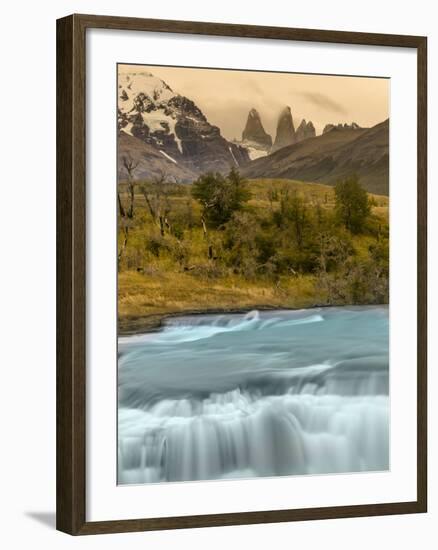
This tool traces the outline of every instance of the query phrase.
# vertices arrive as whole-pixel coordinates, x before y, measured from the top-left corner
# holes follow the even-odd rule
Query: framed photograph
[[[57,529],[73,535],[426,512],[427,507],[426,352],[427,69],[425,37],[79,15],[73,15],[57,21]]]

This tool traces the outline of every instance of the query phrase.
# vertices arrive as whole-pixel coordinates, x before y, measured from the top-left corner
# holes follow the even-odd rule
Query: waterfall
[[[252,312],[246,315],[196,316],[172,320],[159,333],[119,338],[118,482],[122,484],[168,482],[270,476],[337,473],[387,470],[389,466],[388,317],[385,307],[362,307],[298,311]]]

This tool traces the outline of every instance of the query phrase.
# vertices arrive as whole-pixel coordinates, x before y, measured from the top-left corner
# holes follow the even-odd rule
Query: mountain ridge
[[[339,179],[355,173],[359,176],[361,182],[369,192],[388,195],[389,191],[389,119],[369,128],[334,128],[324,134],[298,142],[283,148],[267,156],[255,160],[242,169],[242,176],[249,178],[278,178],[293,179],[334,185]]]

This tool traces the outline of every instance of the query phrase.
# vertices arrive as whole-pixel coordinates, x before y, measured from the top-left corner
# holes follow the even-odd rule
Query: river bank
[[[165,325],[167,321],[171,319],[185,316],[208,315],[245,314],[254,310],[261,311],[273,311],[278,310],[278,305],[255,304],[251,307],[233,308],[216,308],[196,309],[156,314],[130,318],[130,317],[118,318],[118,335],[125,336],[133,335],[145,332],[151,332],[159,330]],[[315,304],[306,308],[282,308],[283,311],[296,311],[302,309],[311,309],[331,306]]]
[[[160,328],[164,320],[170,317],[185,315],[207,314],[244,313],[255,309],[259,310],[288,309],[292,310],[313,307],[325,303],[324,296],[316,290],[314,278],[310,276],[291,277],[282,279],[275,284],[264,281],[249,281],[242,277],[234,276],[212,279],[199,278],[185,273],[158,273],[147,275],[131,271],[120,272],[118,279],[118,324],[119,334],[131,334]]]

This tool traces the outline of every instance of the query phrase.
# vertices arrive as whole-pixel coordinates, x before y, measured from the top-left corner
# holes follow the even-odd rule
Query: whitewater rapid
[[[320,474],[387,470],[389,466],[389,415],[388,310],[386,306],[325,308],[297,311],[254,312],[244,315],[202,315],[182,317],[168,321],[161,331],[119,338],[118,393],[118,484],[168,482],[285,475]]]

